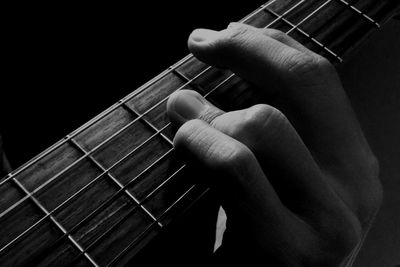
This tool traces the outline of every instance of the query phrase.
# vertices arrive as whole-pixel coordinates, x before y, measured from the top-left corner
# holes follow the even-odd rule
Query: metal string
[[[131,95],[121,100],[116,104],[82,127],[64,138],[61,143],[58,143],[51,148],[46,152],[24,166],[23,169],[19,169],[12,173],[4,180],[0,184],[0,186],[11,179],[16,175],[34,163],[53,151],[58,147],[64,144],[102,118],[106,116],[111,112],[139,93],[137,91],[141,91],[173,71],[178,67],[194,57],[191,54],[173,66],[167,71],[161,74],[153,80],[137,90],[134,95]],[[38,192],[48,184],[53,181],[58,177],[80,161],[93,153],[118,135],[155,108],[167,100],[169,96],[167,96],[122,128],[94,148],[86,153],[76,161],[38,187],[13,205],[4,212],[0,214],[0,218],[4,216],[34,194]],[[49,214],[52,214],[65,205],[83,191],[82,189],[86,189],[103,175],[120,163],[127,157],[132,154],[162,131],[168,127],[171,123],[170,122],[151,136],[127,155],[105,171],[88,184],[87,185],[57,207]],[[192,83],[196,79],[212,68],[211,65],[177,89],[175,91],[179,90]],[[278,0],[273,0],[266,5],[245,17],[241,22],[244,22],[261,12],[266,7]],[[208,95],[217,89],[229,80],[233,75],[223,81],[209,92]],[[1,253],[5,248],[4,246],[0,251]],[[48,216],[46,216],[38,221],[41,221]],[[18,237],[21,238],[22,234]]]
[[[142,232],[122,251],[108,264],[111,266],[114,264],[125,254],[134,246],[135,246],[137,242],[145,236],[148,231],[156,225],[156,221],[154,221]],[[307,16],[298,23],[294,25],[285,19],[289,24],[293,27],[285,33],[288,34],[297,29],[304,33],[303,31],[297,28],[307,20],[311,18],[316,13],[324,8],[328,4],[334,0],[328,0],[320,6]],[[304,1],[300,1],[294,6],[283,14],[278,16],[279,17],[268,25],[263,28],[267,28],[271,26],[280,19],[303,2]],[[332,54],[342,63],[342,59],[326,47],[319,43],[326,50]],[[220,86],[218,86],[203,96],[206,97],[217,90],[216,89]],[[222,84],[228,81],[236,75],[232,74],[222,82]],[[350,5],[346,4],[356,11],[364,16],[367,16]],[[90,247],[94,246],[97,240],[91,244],[87,247],[85,251],[89,250]],[[307,34],[305,36],[313,39],[313,41],[318,42],[314,38]],[[164,216],[169,209],[169,207],[160,217],[160,218]],[[194,203],[202,197],[200,196],[195,201],[191,202]],[[371,22],[376,23],[371,19],[368,17]],[[204,195],[208,190],[207,190],[201,195]],[[186,166],[183,164],[182,169]],[[174,175],[178,173],[177,171]],[[190,191],[193,187],[189,189]],[[344,2],[343,0],[339,1]],[[166,124],[169,125],[170,123]]]
[[[146,114],[162,103],[167,100],[169,96],[162,100],[145,112],[138,117],[128,125],[121,129],[115,134],[97,146],[92,150],[86,153],[82,158],[85,158],[91,154],[100,147],[109,141],[117,135],[122,132],[135,122],[141,118]],[[53,214],[64,206],[76,196],[82,192],[92,184],[98,179],[109,171],[125,159],[125,157],[119,161],[111,167],[106,170],[101,174],[84,187],[82,188],[72,196],[57,207],[50,213]],[[333,0],[329,0],[321,6],[286,33],[290,33],[292,31],[318,11],[324,7],[327,4]],[[160,133],[170,125],[169,123],[159,130],[140,145],[127,155],[130,155],[143,145]],[[293,7],[278,18],[265,27],[269,27],[276,22],[300,4],[306,0],[302,0]],[[206,97],[213,92],[223,84],[236,75],[232,74],[220,84],[213,89],[208,93],[204,96]],[[203,74],[212,67],[208,67],[207,69],[203,71],[194,78],[185,83],[186,84],[177,89],[178,90],[191,83],[197,78]],[[41,186],[38,190],[33,191],[31,194],[34,194],[45,186]],[[33,227],[41,221],[45,219],[49,215],[47,215],[36,223]],[[162,156],[162,158],[171,152],[174,149],[172,149]],[[28,232],[25,232],[16,238],[20,238]],[[67,136],[68,139],[64,143],[73,138],[71,136]],[[150,169],[155,163],[152,163],[146,170]],[[116,195],[123,191],[122,187],[116,194]],[[138,178],[138,175],[134,179],[129,182],[129,184]],[[4,250],[9,244],[0,250],[0,252]],[[175,69],[173,67],[168,73],[169,73]],[[272,4],[275,1],[271,1],[268,5]],[[265,6],[258,11],[262,10],[266,8]],[[31,228],[26,231],[30,232]],[[170,180],[170,176],[166,181]],[[147,195],[145,199],[149,198]],[[4,214],[2,212],[1,218]],[[184,61],[185,62],[191,58]],[[156,223],[157,221],[152,222]],[[139,205],[134,207],[138,207]]]
[[[161,104],[168,100],[169,96],[167,96],[138,116],[133,120],[96,146],[96,147],[87,152],[82,156],[55,175],[47,180],[27,195],[22,198],[0,214],[0,218],[2,217],[10,211],[18,206],[32,195],[36,193],[59,177],[74,166],[94,153],[102,147],[127,129]],[[56,144],[53,149],[49,149],[48,153],[45,153],[36,158],[21,168],[14,172],[10,173],[8,177],[0,182],[0,186],[11,179],[16,175],[36,162],[62,145],[65,144],[78,134],[85,130],[100,119],[110,114],[114,110],[124,104],[134,96],[128,98],[125,100],[121,100],[115,105],[102,114],[99,115],[99,118],[94,118],[93,123],[89,122],[87,127],[83,127],[83,129],[68,135],[61,142]],[[184,83],[184,84],[174,91],[177,91],[184,88],[192,83],[197,79],[213,68],[209,66],[191,79]],[[177,63],[178,66],[172,66],[163,77],[172,72],[178,67],[194,57],[191,53],[190,55],[180,62]],[[254,16],[263,10],[259,9],[243,19],[243,22]],[[274,0],[267,4],[270,5],[277,0]],[[152,83],[150,85],[143,88],[148,88]],[[139,93],[135,91],[135,95]]]

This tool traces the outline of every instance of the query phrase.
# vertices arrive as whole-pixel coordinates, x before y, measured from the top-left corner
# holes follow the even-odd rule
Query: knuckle
[[[228,142],[217,145],[210,146],[207,154],[209,155],[210,161],[214,163],[214,166],[217,170],[230,173],[236,176],[245,176],[246,171],[246,167],[250,165],[250,161],[252,158],[252,152],[245,146],[239,143]]]
[[[270,37],[278,41],[284,41],[287,37],[287,35],[283,32],[279,30],[275,29],[268,28],[267,30],[266,28],[266,34]]]
[[[254,157],[250,149],[241,143],[230,138],[222,139],[209,133],[203,122],[197,119],[188,121],[179,128],[174,139],[174,146],[179,150],[187,151],[195,148],[202,157],[203,164],[214,171],[230,174],[230,176],[240,177],[244,177]]]
[[[236,26],[228,29],[224,31],[224,33],[219,41],[219,46],[222,48],[229,48],[236,47],[234,48],[240,47],[250,39],[252,35],[252,30],[248,27],[244,25],[239,25],[241,26]]]
[[[326,58],[319,56],[314,56],[303,53],[294,53],[290,55],[287,55],[283,62],[288,72],[293,74],[297,76],[301,76],[319,73],[319,74],[324,72],[331,71],[332,66],[330,62]]]
[[[174,146],[178,147],[178,148],[182,146],[187,146],[195,140],[197,139],[200,134],[201,130],[201,126],[202,122],[201,121],[196,119],[197,120],[190,120],[183,124],[177,131],[174,138]]]
[[[273,107],[268,105],[260,104],[261,105],[256,105],[249,109],[246,113],[241,124],[241,127],[237,127],[239,131],[249,133],[256,133],[260,131],[270,139],[275,139],[279,137],[280,133],[288,127],[289,123],[285,115],[279,110]]]

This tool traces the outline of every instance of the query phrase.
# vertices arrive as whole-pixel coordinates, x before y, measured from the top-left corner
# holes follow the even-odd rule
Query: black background
[[[224,0],[216,1],[205,0],[201,2],[170,1],[164,4],[155,2],[116,4],[45,4],[2,6],[2,66],[0,104],[0,133],[4,136],[5,147],[13,167],[17,167],[67,134],[187,54],[186,40],[192,29],[199,27],[223,28],[231,21],[237,21],[263,3],[253,0],[237,2]],[[398,248],[400,243],[400,219],[398,208],[400,204],[399,161],[400,77],[399,73],[400,55],[400,21],[392,21],[378,32],[347,60],[342,67],[341,77],[370,144],[380,160],[382,181],[385,193],[384,203],[374,225],[369,234],[355,266],[393,266],[399,262]]]
[[[2,39],[3,47],[3,75],[0,99],[0,132],[3,136],[6,151],[13,167],[17,167],[60,139],[180,59],[188,54],[187,37],[194,28],[203,27],[218,29],[224,28],[231,21],[237,21],[258,7],[262,2],[250,0],[239,3],[225,0],[217,1],[167,1],[159,3],[151,1],[130,2],[122,4],[118,3],[90,4],[72,3],[20,4],[6,7],[2,10],[5,15],[4,34]]]

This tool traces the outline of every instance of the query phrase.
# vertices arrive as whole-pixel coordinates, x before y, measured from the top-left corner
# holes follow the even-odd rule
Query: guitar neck
[[[174,155],[172,143],[174,132],[165,111],[167,98],[172,92],[184,88],[198,91],[225,110],[240,109],[258,102],[257,91],[250,85],[229,71],[208,66],[189,55],[39,155],[0,181],[0,262],[5,265],[41,264],[45,265],[76,264],[91,265],[122,264],[132,257],[161,231],[167,225],[206,193],[207,189],[195,183],[189,168]],[[242,22],[258,27],[271,27],[285,32],[312,50],[324,56],[336,64],[341,62],[352,49],[396,12],[400,1],[336,0],[271,0],[245,18]]]

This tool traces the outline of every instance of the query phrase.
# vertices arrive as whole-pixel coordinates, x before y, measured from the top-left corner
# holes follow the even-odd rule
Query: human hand
[[[276,106],[261,104],[242,110],[225,112],[217,108],[194,91],[184,90],[173,94],[168,101],[168,113],[172,121],[181,126],[173,139],[177,152],[186,155],[190,164],[199,165],[214,174],[206,180],[217,193],[227,214],[228,220],[223,246],[233,259],[292,266],[342,266],[351,262],[371,224],[381,202],[382,194],[378,174],[378,164],[364,136],[334,68],[327,60],[309,50],[285,34],[271,29],[259,29],[235,23],[223,31],[195,30],[189,38],[189,48],[196,57],[209,64],[222,68],[228,68],[241,77],[254,83],[263,93],[263,104],[273,95],[278,100]]]

